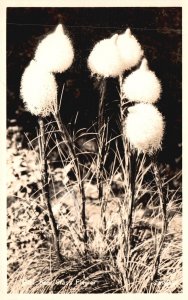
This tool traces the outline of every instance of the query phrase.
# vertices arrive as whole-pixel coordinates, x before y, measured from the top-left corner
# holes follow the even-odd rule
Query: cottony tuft
[[[161,90],[161,85],[159,80],[156,76],[154,72],[148,69],[147,60],[143,58],[141,65],[139,69],[133,72],[124,80],[122,88],[124,95],[124,97],[128,99],[130,101],[140,102],[151,103],[156,103],[159,98],[160,98]]]
[[[91,71],[91,73],[105,77],[116,77],[122,74],[124,70],[121,59],[118,52],[116,44],[116,41],[118,37],[118,34],[114,34],[111,38],[102,40],[97,43],[94,47],[89,56],[88,61],[88,66]]]
[[[157,151],[161,146],[164,130],[165,125],[164,124],[163,117],[156,107],[151,104],[140,103],[133,106],[128,109],[129,112],[126,120],[125,127],[125,132],[126,136],[132,147],[138,150],[138,152],[148,153],[151,154]]]
[[[137,40],[131,33],[130,29],[128,28],[125,32],[124,34],[119,34],[116,42],[117,46],[124,70],[129,70],[133,67],[137,65],[141,59],[143,55],[143,51],[141,48],[141,46]]]
[[[57,112],[57,85],[53,74],[48,72],[42,68],[38,63],[32,60],[29,65],[25,70],[22,76],[20,93],[26,108],[32,114],[44,117],[49,115],[52,112]]]
[[[61,24],[60,24],[56,27],[55,31],[47,35],[39,44],[36,50],[34,59],[43,66],[42,67],[46,69],[47,71],[57,73],[61,73],[65,71],[72,65],[74,57],[74,52],[73,47],[71,41],[67,35],[64,32],[63,28]]]

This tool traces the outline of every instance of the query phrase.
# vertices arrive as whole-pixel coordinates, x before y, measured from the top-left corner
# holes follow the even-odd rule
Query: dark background
[[[60,87],[65,83],[65,93],[64,97],[62,115],[64,122],[68,123],[74,121],[76,113],[79,112],[77,124],[77,128],[88,127],[94,122],[97,115],[97,105],[98,98],[96,84],[95,80],[91,78],[87,66],[87,58],[95,43],[101,39],[109,37],[115,33],[122,33],[129,27],[142,46],[149,63],[150,69],[154,70],[162,83],[163,89],[163,94],[157,106],[165,117],[166,121],[166,128],[163,149],[160,155],[160,160],[168,164],[173,168],[180,164],[182,132],[182,104],[181,100],[182,50],[181,19],[182,15],[181,8],[108,8],[7,8],[7,126],[11,125],[13,120],[27,132],[34,135],[36,124],[36,118],[24,110],[19,91],[21,77],[25,68],[33,57],[36,48],[40,39],[54,29],[60,21],[65,27],[73,43],[75,51],[75,59],[71,68],[61,76],[56,76]],[[117,91],[116,90],[116,80],[109,79],[107,85],[107,94],[108,102],[115,103]],[[117,105],[110,105],[111,109],[108,113],[117,117],[116,112]]]

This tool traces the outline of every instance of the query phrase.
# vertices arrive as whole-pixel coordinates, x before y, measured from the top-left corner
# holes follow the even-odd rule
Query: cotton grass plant
[[[131,33],[129,28],[121,35],[115,34],[109,39],[102,40],[95,45],[88,59],[88,66],[93,74],[102,77],[104,81],[108,77],[119,77],[120,95],[120,116],[122,137],[125,157],[125,167],[124,178],[126,178],[125,185],[125,189],[128,193],[128,198],[127,209],[124,232],[125,232],[124,243],[125,252],[124,267],[128,271],[131,252],[131,242],[132,220],[135,198],[135,183],[138,161],[136,157],[143,153],[152,156],[160,149],[164,131],[164,123],[163,118],[159,111],[151,104],[157,102],[160,97],[161,91],[161,84],[154,72],[149,70],[147,60],[143,58],[139,68],[123,80],[123,73],[138,64],[144,54],[138,41]],[[162,242],[166,225],[166,210],[160,180],[158,169],[153,159],[154,172],[164,217],[163,224]],[[103,85],[103,92],[99,102],[99,125],[98,127],[99,135],[103,135],[100,130],[105,126],[104,113],[104,96],[105,86]],[[156,257],[155,261],[159,261],[160,251],[156,249]],[[129,106],[131,102],[144,102],[130,107]],[[123,280],[127,286],[128,275],[126,275]],[[154,274],[157,274],[157,263],[155,262]],[[104,142],[101,140],[99,149],[104,147]],[[99,166],[102,165],[103,158],[101,154]],[[99,181],[102,181],[100,175],[98,174]],[[101,185],[101,190],[103,190],[102,182]],[[102,168],[99,167],[100,173]],[[104,200],[101,197],[101,202]]]
[[[57,85],[53,73],[61,73],[70,68],[74,58],[74,52],[71,41],[67,35],[65,35],[62,25],[60,23],[53,33],[46,36],[39,44],[35,53],[35,62],[32,63],[33,68],[27,69],[25,71],[22,78],[21,89],[21,95],[28,110],[32,113],[39,116],[44,117],[52,115],[57,123],[58,129],[61,134],[71,159],[71,163],[74,167],[74,169],[77,180],[79,186],[80,194],[82,200],[81,217],[83,229],[83,240],[86,245],[87,243],[87,231],[86,227],[85,198],[84,184],[81,169],[79,165],[79,160],[74,143],[66,127],[62,122],[59,111],[61,102],[57,104]],[[40,117],[39,122],[42,134],[43,144],[45,143],[44,126],[44,120]],[[33,78],[33,83],[32,87],[35,93],[32,93],[30,84]],[[41,73],[43,76],[44,80],[40,80]],[[47,174],[47,167],[45,167],[45,174]],[[46,181],[44,185],[48,185]],[[43,156],[46,165],[46,160]],[[50,51],[50,58],[49,55],[49,49]],[[58,234],[56,229],[56,235]]]
[[[97,154],[78,149],[77,140],[80,136],[87,138],[87,131],[71,134],[61,118],[60,111],[61,102],[64,95],[62,90],[61,99],[57,98],[58,87],[53,73],[63,73],[72,65],[74,58],[74,51],[72,43],[61,24],[39,43],[33,59],[23,73],[21,84],[21,96],[27,110],[38,117],[40,131],[39,136],[39,150],[42,184],[41,197],[45,201],[53,235],[53,244],[50,249],[42,248],[39,254],[30,252],[20,268],[9,277],[9,292],[18,293],[124,293],[176,292],[181,290],[181,239],[172,233],[173,222],[179,215],[174,199],[178,201],[176,193],[168,190],[168,181],[162,180],[157,163],[157,154],[162,148],[162,142],[165,129],[165,124],[163,116],[154,105],[160,98],[162,90],[160,81],[149,67],[140,44],[129,28],[122,34],[116,34],[95,44],[88,58],[88,67],[91,73],[99,82],[99,101],[96,138]],[[120,135],[113,138],[115,146],[112,150],[114,156],[108,171],[105,166],[111,146],[110,130],[105,110],[107,82],[109,77],[117,79],[119,95],[119,117],[117,121],[120,126]],[[71,181],[67,178],[63,179],[60,191],[56,191],[54,179],[51,175],[50,158],[53,151],[57,151],[62,164],[63,172],[73,171],[76,179]],[[96,189],[96,200],[87,201],[89,190],[88,186]],[[60,193],[64,193],[61,200],[66,202],[68,212],[64,214],[58,199]],[[91,155],[87,166],[82,164],[80,156]],[[150,195],[146,208],[142,209],[142,198]],[[175,271],[177,276],[173,286],[169,286],[168,281],[175,278]],[[152,216],[146,216],[147,208],[152,207]],[[170,220],[168,216],[172,209],[175,213]],[[48,148],[49,140],[53,144],[52,148]],[[122,153],[119,147],[119,142],[123,147]],[[91,183],[96,177],[96,184]],[[27,286],[22,284],[28,282]]]
[[[141,63],[140,68],[133,72],[123,80],[122,76],[119,77],[120,93],[120,116],[125,159],[125,164],[128,180],[127,184],[129,188],[129,197],[125,233],[126,231],[126,267],[129,268],[129,261],[131,258],[131,243],[132,221],[135,198],[135,187],[136,171],[139,165],[139,159],[135,158],[140,156],[140,154],[149,155],[151,160],[162,211],[163,217],[163,223],[162,227],[161,238],[157,246],[155,255],[153,273],[151,277],[151,283],[157,275],[160,258],[160,255],[164,240],[167,228],[166,209],[166,202],[163,195],[162,186],[159,172],[156,161],[156,153],[161,147],[165,127],[163,118],[159,111],[151,103],[158,102],[161,92],[161,86],[160,82],[152,71],[149,70],[147,60],[144,58]],[[134,104],[134,102],[141,102],[138,104]]]
[[[120,74],[122,74],[123,70],[118,51],[117,50],[116,42],[118,35],[116,34],[111,37],[112,38],[102,40],[97,43],[93,48],[88,58],[88,67],[91,71],[91,75],[95,75],[100,83],[100,94],[98,110],[98,122],[97,126],[98,136],[98,149],[99,149],[97,165],[97,173],[96,175],[99,194],[99,198],[101,205],[101,217],[103,214],[104,192],[103,189],[104,166],[105,144],[105,138],[107,130],[107,122],[105,119],[105,102],[106,82],[106,78],[111,77],[116,77]],[[105,228],[106,224],[105,218],[102,217],[102,231],[105,232]]]
[[[55,219],[53,215],[50,199],[49,190],[48,171],[46,155],[46,142],[44,122],[44,117],[49,116],[53,112],[57,112],[57,87],[55,79],[53,74],[46,71],[42,69],[38,63],[33,60],[30,64],[25,70],[22,77],[21,84],[21,96],[25,104],[27,110],[38,117],[38,121],[40,130],[40,150],[42,182],[42,194],[48,210],[52,232],[53,232],[54,246],[56,250],[57,256],[61,263],[61,257],[59,245],[59,233]]]
[[[103,175],[104,163],[103,165],[105,148],[104,138],[106,134],[106,130],[107,122],[104,117],[105,103],[106,80],[110,77],[114,78],[121,77],[123,73],[138,64],[143,55],[143,51],[139,43],[135,37],[131,33],[129,27],[124,34],[119,35],[115,34],[110,38],[102,40],[95,44],[88,58],[88,67],[90,70],[92,75],[95,75],[100,82],[100,94],[98,116],[98,132],[99,136],[98,143],[99,150],[97,179],[99,192],[99,198],[101,203],[104,203],[103,190],[103,186],[102,179]],[[103,228],[105,228],[105,219]]]

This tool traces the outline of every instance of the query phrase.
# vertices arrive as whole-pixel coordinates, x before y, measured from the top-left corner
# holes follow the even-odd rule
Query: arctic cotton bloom
[[[161,90],[161,85],[159,80],[156,76],[154,72],[148,69],[147,60],[144,58],[139,69],[133,72],[124,80],[122,88],[123,92],[125,98],[129,99],[131,101],[140,102],[151,103],[155,103],[160,98]]]
[[[125,132],[126,136],[132,147],[136,149],[140,152],[147,153],[153,153],[161,147],[161,142],[163,137],[164,129],[165,125],[164,124],[163,117],[156,107],[151,104],[140,103],[133,106],[128,109],[129,112],[125,124]]]
[[[124,34],[119,34],[116,42],[117,46],[122,62],[122,64],[124,68],[124,70],[128,70],[138,64],[143,55],[143,51],[141,48],[141,46],[137,40],[131,33],[130,29],[128,28],[125,32]]]
[[[50,72],[59,73],[61,73],[67,70],[72,64],[74,57],[74,52],[72,44],[69,38],[64,32],[63,28],[61,24],[60,24],[56,27],[55,31],[47,35],[39,44],[36,50],[35,55],[35,60],[39,63]]]
[[[20,93],[25,105],[26,109],[35,115],[39,115],[43,117],[47,116],[52,112],[57,111],[57,85],[53,74],[48,72],[42,68],[38,63],[33,60],[25,70],[22,76]]]
[[[118,37],[118,34],[114,34],[110,39],[105,39],[98,42],[94,47],[89,56],[88,61],[88,66],[92,73],[93,74],[97,74],[104,77],[116,77],[122,74],[124,70],[124,66],[123,68],[122,63],[116,44],[116,41]]]

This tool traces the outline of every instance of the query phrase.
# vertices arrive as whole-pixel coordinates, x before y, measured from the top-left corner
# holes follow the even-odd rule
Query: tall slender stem
[[[42,171],[41,169],[42,175],[42,189],[43,195],[48,211],[50,224],[52,231],[53,237],[53,241],[55,249],[59,262],[62,262],[62,257],[60,252],[59,239],[59,232],[53,213],[50,200],[49,186],[48,177],[48,171],[46,155],[46,140],[44,126],[44,122],[43,118],[39,118],[38,122],[39,122],[40,133],[41,141],[41,149]]]
[[[127,260],[127,268],[128,268],[131,251],[131,247],[132,229],[133,209],[135,200],[135,156],[132,152],[131,155],[131,157],[129,161],[130,163],[129,167],[130,177],[130,195],[128,201],[128,209],[126,226],[127,238],[127,245],[126,249],[127,253],[126,252]]]
[[[132,225],[133,208],[134,204],[135,192],[135,175],[136,165],[135,154],[132,153],[130,147],[129,143],[127,140],[125,130],[125,117],[126,119],[125,112],[125,104],[123,99],[122,88],[122,83],[123,79],[121,75],[119,78],[120,94],[120,116],[121,128],[123,145],[125,166],[126,178],[124,178],[126,186],[125,189],[127,191],[128,201],[128,205],[126,222],[125,229],[126,236],[125,247],[125,253],[127,264],[127,268],[128,268],[130,256],[131,248]],[[125,205],[126,201],[124,201]]]
[[[105,102],[106,83],[106,79],[101,79],[100,91],[100,95],[98,113],[98,141],[99,149],[97,165],[97,182],[99,197],[99,201],[101,204],[101,213],[102,229],[103,233],[105,232],[106,228],[106,220],[105,215],[106,203],[104,197],[103,174],[104,176],[104,166],[105,146],[105,142],[106,128],[104,112]]]
[[[68,131],[67,130],[67,129],[61,120],[59,113],[53,115],[55,119],[59,130],[62,135],[69,152],[70,156],[74,163],[74,167],[76,176],[78,183],[80,193],[82,201],[82,205],[81,214],[83,229],[84,230],[83,235],[83,239],[85,244],[87,244],[88,239],[87,232],[86,213],[86,198],[85,193],[84,184],[82,176],[78,158],[75,149],[74,144],[71,139]]]
[[[152,275],[151,282],[155,279],[157,275],[160,262],[160,257],[162,249],[164,243],[165,237],[167,230],[167,213],[166,200],[163,194],[163,190],[162,183],[159,171],[156,160],[157,159],[153,157],[152,162],[153,171],[157,188],[160,201],[160,203],[162,211],[162,228],[160,240],[157,248],[154,260],[154,269]]]

